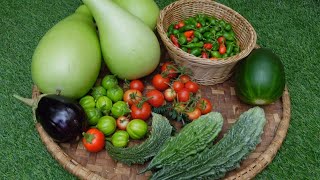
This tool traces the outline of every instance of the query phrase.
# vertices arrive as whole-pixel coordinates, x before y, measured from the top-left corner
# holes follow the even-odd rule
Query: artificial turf
[[[271,0],[267,1],[257,0],[253,1],[241,0],[220,0],[219,2],[231,7],[245,17],[254,27],[258,36],[258,42],[261,46],[271,48],[281,59],[285,67],[287,84],[291,98],[291,120],[287,136],[279,152],[271,164],[255,178],[258,179],[320,179],[320,82],[319,67],[320,47],[320,0],[314,0]],[[33,123],[31,109],[14,99],[11,94],[16,93],[30,98],[32,85],[30,67],[32,54],[39,40],[52,26],[70,14],[82,3],[78,0],[44,0],[40,1],[28,0],[16,0],[14,1],[2,1],[0,11],[0,75],[1,79],[0,92],[0,149],[0,179],[76,179],[54,160],[41,141]],[[160,8],[162,8],[175,0],[156,0]]]

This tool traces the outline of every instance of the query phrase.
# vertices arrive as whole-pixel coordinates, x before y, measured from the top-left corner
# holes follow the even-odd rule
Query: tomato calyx
[[[86,141],[87,142],[91,144],[93,143],[91,142],[95,139],[95,135],[90,133],[83,132],[82,134],[84,138]]]

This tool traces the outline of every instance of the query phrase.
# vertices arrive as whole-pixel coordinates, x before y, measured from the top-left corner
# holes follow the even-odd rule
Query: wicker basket
[[[194,80],[203,85],[212,85],[224,82],[226,80],[232,75],[234,67],[238,61],[246,57],[253,49],[256,43],[257,36],[255,30],[247,20],[237,12],[226,6],[211,0],[179,0],[165,7],[160,13],[157,23],[157,30],[171,58],[181,65],[188,67],[192,70]],[[235,33],[240,45],[241,52],[234,56],[214,61],[197,57],[187,53],[175,46],[167,36],[166,32],[170,24],[174,22],[178,22],[199,13],[203,13],[212,16],[214,16],[219,19],[223,19],[230,23]]]

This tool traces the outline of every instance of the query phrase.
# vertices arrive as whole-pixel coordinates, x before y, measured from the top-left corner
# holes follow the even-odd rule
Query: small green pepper
[[[93,88],[92,91],[91,95],[92,95],[95,100],[97,100],[100,96],[104,96],[107,95],[107,92],[105,88],[101,86],[97,86]]]
[[[221,36],[223,36],[223,35],[222,31],[220,31],[216,33],[215,36],[217,38]]]
[[[212,57],[221,58],[221,54],[217,51],[211,51],[211,55]]]
[[[197,23],[197,22],[194,17],[191,17],[189,18],[184,21],[186,25],[192,24],[190,25],[196,25]]]
[[[202,51],[202,49],[197,47],[198,48],[195,48],[191,49],[190,54],[194,55],[195,56],[200,56]]]
[[[217,23],[217,19],[213,17],[209,17],[208,20],[208,22],[212,25],[216,25]]]
[[[228,56],[228,54],[226,53],[222,55],[221,58],[227,58]]]
[[[217,32],[221,31],[221,27],[219,26],[215,26],[213,27],[216,32]]]
[[[200,31],[194,31],[194,36],[198,38],[200,40],[204,39],[203,38],[203,36]]]
[[[98,98],[96,102],[96,107],[100,110],[101,110],[103,114],[107,115],[111,110],[112,106],[112,100],[110,99],[106,96],[102,96]]]
[[[226,23],[226,26],[225,24],[224,28],[226,31],[230,31],[232,28],[231,24],[230,23]]]
[[[82,109],[94,108],[95,106],[95,100],[92,96],[88,95],[87,95],[83,97],[82,97],[79,102],[79,104],[84,108]]]
[[[236,54],[240,52],[240,48],[237,44],[233,49],[233,52],[236,53]]]
[[[199,38],[195,37],[194,37],[191,42],[191,43],[195,43],[199,42]]]
[[[219,44],[216,40],[213,44],[212,50],[217,51],[218,51],[219,47]]]
[[[226,43],[227,47],[227,48],[226,52],[229,56],[233,50],[234,44],[235,43]]]
[[[205,34],[205,32],[210,30],[210,27],[209,26],[206,26],[199,28],[198,31],[203,34],[204,32]]]
[[[176,37],[180,32],[178,31],[180,30],[175,29],[174,28],[173,33]]]
[[[223,27],[227,26],[226,25],[226,21],[222,20],[224,19],[219,19],[221,20],[218,20],[218,23]]]
[[[213,39],[214,34],[213,34],[210,32],[205,32],[203,35],[204,38],[207,39]]]
[[[234,40],[234,36],[230,33],[226,32],[224,32],[223,35],[227,40],[232,41]]]
[[[178,43],[181,45],[183,45],[187,43],[187,39],[185,35],[182,33],[180,35],[179,33]]]
[[[194,48],[202,48],[204,44],[202,41],[201,42],[195,43],[191,43],[184,45],[184,47],[193,49]]]
[[[190,24],[186,25],[185,25],[179,29],[179,32],[183,33],[184,32],[188,30],[194,30],[196,27],[196,25]]]
[[[181,47],[182,50],[186,52],[188,51],[188,48],[186,47]]]
[[[102,116],[102,115],[101,111],[97,108],[87,108],[89,109],[85,109],[85,112],[87,116],[89,125],[95,126],[97,124],[99,120]]]
[[[168,28],[167,32],[170,34],[174,33],[173,32],[174,26],[174,24],[171,24]]]

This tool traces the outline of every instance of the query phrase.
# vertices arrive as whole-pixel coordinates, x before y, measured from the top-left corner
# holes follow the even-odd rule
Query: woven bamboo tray
[[[100,180],[105,179],[128,179],[133,180],[148,179],[149,173],[140,175],[136,174],[146,165],[134,165],[130,167],[122,163],[116,162],[110,158],[105,150],[98,153],[90,153],[86,151],[81,142],[77,143],[65,143],[57,144],[50,138],[38,122],[36,128],[44,144],[53,157],[68,171],[80,179]],[[281,146],[286,135],[290,120],[290,98],[287,88],[285,88],[282,98],[270,105],[261,107],[265,110],[267,120],[262,137],[262,142],[257,146],[255,151],[250,154],[246,160],[242,161],[239,168],[227,173],[224,179],[250,179],[254,177],[260,172],[269,164],[270,164]],[[210,86],[201,86],[200,90],[203,97],[208,97],[213,104],[213,111],[218,111],[224,116],[224,125],[218,139],[221,139],[223,135],[242,113],[252,107],[248,105],[241,103],[235,95],[233,76],[231,78],[223,83]],[[32,99],[40,95],[38,88],[34,85],[32,95]],[[166,60],[169,58],[168,53],[163,51],[162,60]],[[150,81],[152,75],[143,79],[146,83]],[[152,88],[150,85],[145,88],[149,89]]]

